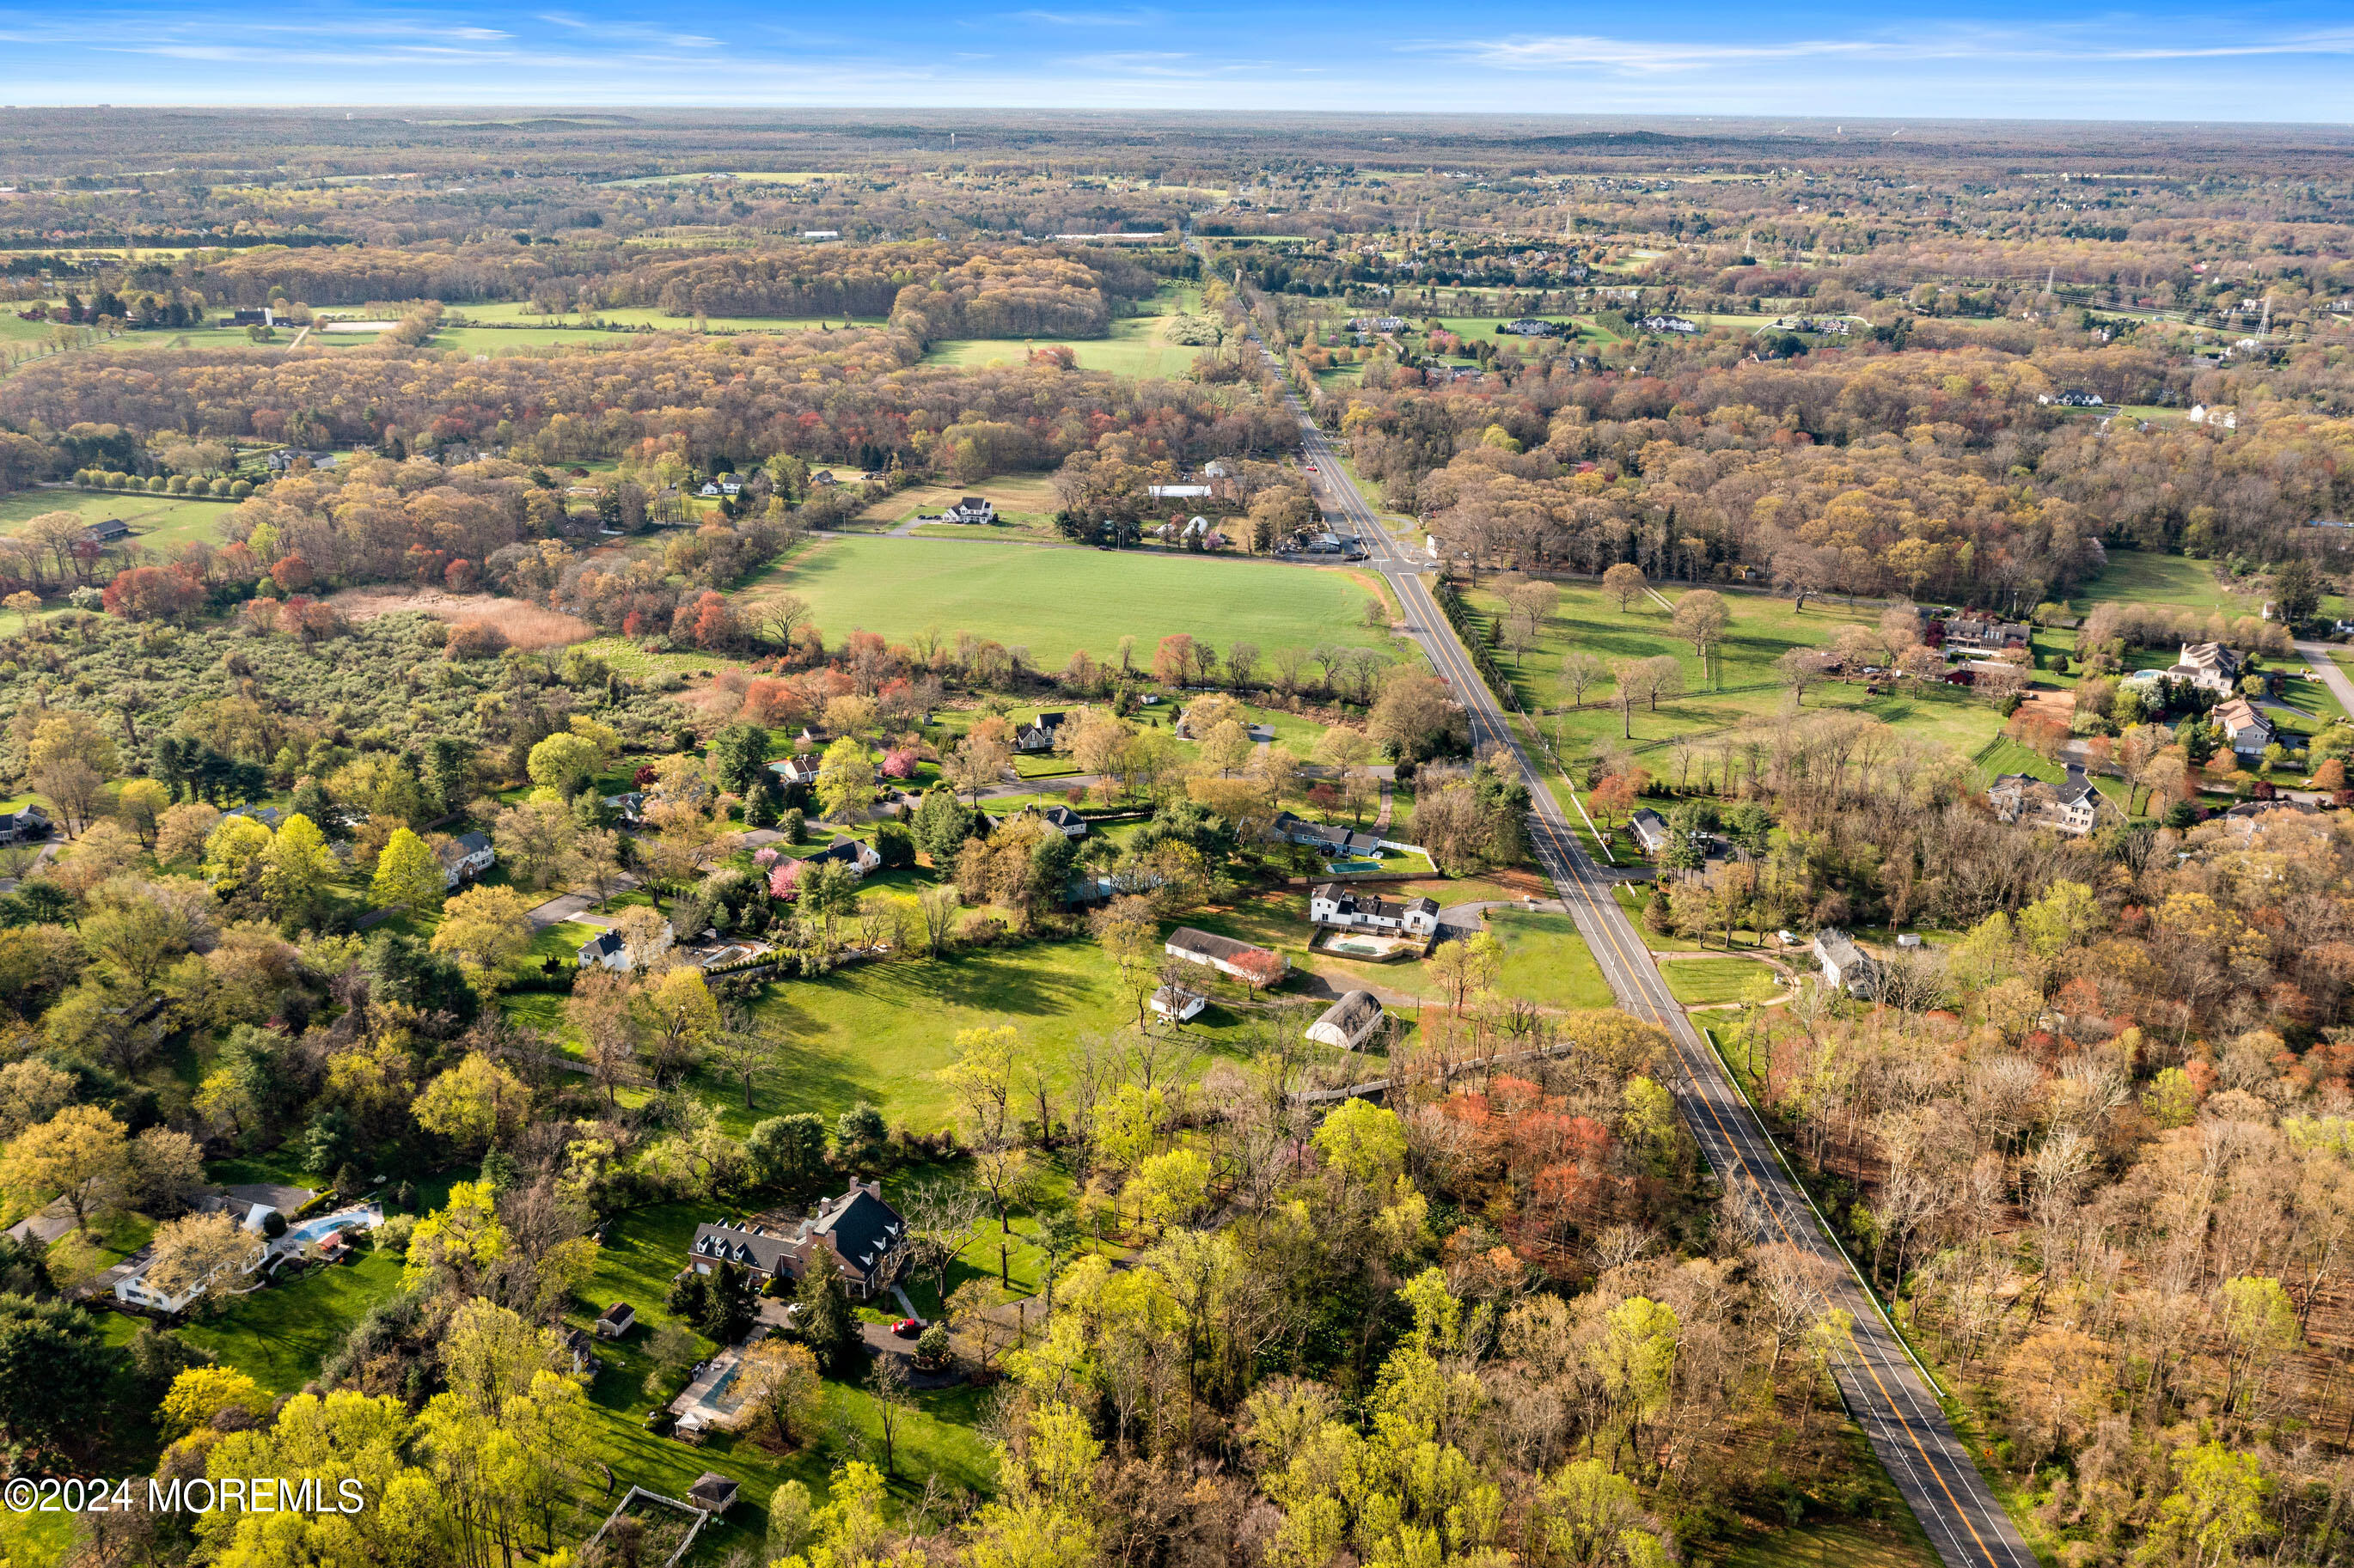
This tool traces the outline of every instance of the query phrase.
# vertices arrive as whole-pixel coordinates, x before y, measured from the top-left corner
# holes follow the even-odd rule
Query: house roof
[[[1828,928],[1817,933],[1813,945],[1819,957],[1845,971],[1860,963],[1867,961],[1867,958],[1845,932],[1833,928]]]
[[[811,1234],[831,1237],[835,1251],[846,1266],[864,1275],[871,1273],[905,1234],[905,1221],[885,1202],[863,1188],[854,1188],[849,1192],[829,1202],[807,1225]]]
[[[1315,1021],[1318,1026],[1331,1025],[1345,1034],[1353,1036],[1377,1021],[1384,1014],[1380,1001],[1368,991],[1357,990],[1345,992]]]
[[[688,1497],[709,1511],[721,1511],[735,1500],[739,1489],[739,1482],[715,1472],[705,1471],[688,1490]]]
[[[791,1253],[790,1239],[779,1234],[705,1222],[698,1225],[690,1245],[690,1255],[696,1259],[730,1262],[772,1273],[782,1267]]]
[[[858,841],[845,836],[834,840],[823,849],[802,857],[808,863],[836,861],[854,866],[860,863],[866,847]]]
[[[578,948],[576,958],[582,964],[599,961],[623,952],[625,945],[617,933],[609,930],[602,932]]]
[[[492,851],[492,841],[480,831],[461,835],[452,842],[452,849],[462,855],[471,856]]]
[[[2239,697],[2219,704],[2211,713],[2216,721],[2233,732],[2247,728],[2259,728],[2269,732],[2272,726],[2247,698]]]
[[[628,1303],[617,1301],[611,1304],[599,1315],[599,1322],[616,1323],[634,1318],[634,1309]]]
[[[1359,892],[1333,882],[1313,887],[1310,897],[1331,902],[1342,910],[1394,919],[1402,919],[1409,914],[1426,913],[1435,916],[1440,907],[1437,901],[1426,895],[1402,901],[1386,899],[1375,895]]]
[[[1165,944],[1166,948],[1199,955],[1203,957],[1230,962],[1247,956],[1267,954],[1268,949],[1234,938],[1189,927],[1181,927],[1171,933]]]

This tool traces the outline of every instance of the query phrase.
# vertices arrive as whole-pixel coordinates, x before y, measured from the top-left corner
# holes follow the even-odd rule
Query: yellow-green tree
[[[413,1113],[419,1128],[441,1137],[468,1154],[480,1154],[493,1143],[520,1132],[529,1110],[529,1090],[512,1072],[476,1051],[434,1078],[414,1102]]]
[[[485,996],[495,991],[509,980],[514,966],[530,945],[529,905],[523,895],[509,888],[478,886],[462,893],[445,906],[443,919],[431,937],[431,950],[450,957],[458,962],[472,986]]]
[[[67,1202],[78,1229],[86,1227],[89,1216],[112,1199],[128,1168],[129,1150],[124,1125],[104,1110],[93,1106],[67,1106],[48,1120],[22,1131],[0,1154],[0,1184],[41,1204],[60,1197]]]
[[[398,907],[427,908],[439,905],[446,890],[445,869],[422,838],[406,826],[395,829],[382,849],[370,888],[371,901],[382,908]]]
[[[815,787],[821,809],[828,818],[838,821],[861,820],[875,797],[873,765],[866,745],[846,735],[829,745],[823,756]]]
[[[223,817],[206,840],[202,873],[224,895],[259,886],[273,841],[269,828],[247,815]]]
[[[220,1411],[235,1406],[257,1420],[267,1417],[272,1396],[249,1375],[227,1366],[202,1366],[187,1368],[177,1374],[160,1404],[158,1424],[166,1437],[175,1439],[200,1427],[210,1425]]]
[[[309,818],[298,812],[287,815],[273,836],[261,865],[261,889],[271,907],[282,916],[294,916],[308,909],[334,874],[337,864],[329,852],[324,835]]]

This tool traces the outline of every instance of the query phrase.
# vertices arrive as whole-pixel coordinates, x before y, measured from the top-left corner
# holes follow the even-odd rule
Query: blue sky
[[[2349,122],[2354,110],[2354,13],[2338,8],[2158,0],[2129,13],[2090,15],[2009,0],[1963,14],[1914,0],[1766,6],[1707,0],[1680,5],[1588,6],[1406,3],[1167,8],[1074,0],[1020,9],[925,0],[886,5],[629,5],[599,0],[547,8],[255,4],[26,7],[0,0],[0,102],[880,106],[1421,111]]]

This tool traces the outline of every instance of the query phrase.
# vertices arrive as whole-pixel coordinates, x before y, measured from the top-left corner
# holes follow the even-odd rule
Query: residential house
[[[2213,641],[2182,645],[2177,664],[2166,673],[2173,678],[2186,682],[2196,688],[2226,698],[2235,694],[2244,665],[2243,658],[2230,648]]]
[[[1695,334],[1700,330],[1698,323],[1679,315],[1653,314],[1643,317],[1638,323],[1643,330],[1655,333]]]
[[[962,498],[942,514],[943,521],[953,524],[990,524],[997,521],[993,504],[984,498],[977,496],[968,496]]]
[[[1811,949],[1821,965],[1825,980],[1833,987],[1867,999],[1875,994],[1878,972],[1874,959],[1861,951],[1845,933],[1835,928],[1825,928],[1815,935]]]
[[[1307,1039],[1343,1050],[1355,1051],[1380,1030],[1386,1017],[1379,1000],[1367,991],[1354,990],[1343,994],[1304,1031]]]
[[[2080,837],[2094,832],[2106,804],[2084,768],[2070,763],[2065,782],[2058,785],[2023,774],[1999,776],[1988,789],[1988,800],[2000,821]]]
[[[1149,493],[1152,499],[1205,499],[1214,495],[1214,487],[1206,483],[1169,483],[1149,485]]]
[[[770,762],[768,766],[787,785],[813,785],[820,774],[822,766],[820,758],[813,753],[802,753]]]
[[[1175,1022],[1183,1023],[1199,1015],[1207,1006],[1207,997],[1183,987],[1163,986],[1154,992],[1149,1002],[1150,1009],[1156,1014]]]
[[[723,473],[713,477],[700,487],[698,494],[705,498],[730,497],[740,495],[743,488],[743,482],[734,473]]]
[[[133,533],[126,522],[120,519],[107,519],[85,528],[83,536],[85,541],[101,546],[131,537]]]
[[[28,805],[15,812],[0,812],[0,844],[48,838],[52,831],[51,821],[44,810],[37,805]]]
[[[601,803],[615,814],[617,819],[626,824],[635,824],[640,821],[646,798],[644,791],[629,791],[601,798]]]
[[[1073,715],[1065,711],[1041,711],[1033,722],[1020,726],[1015,730],[1013,743],[1016,752],[1039,753],[1052,751],[1059,729]]]
[[[1642,808],[1629,817],[1629,827],[1644,854],[1656,856],[1666,849],[1670,841],[1670,831],[1663,816],[1650,808]]]
[[[1026,808],[1015,816],[1034,816],[1066,838],[1076,841],[1087,838],[1090,826],[1085,818],[1066,805],[1054,804],[1042,807]]]
[[[332,467],[336,463],[335,454],[325,450],[282,448],[264,455],[264,465],[271,473],[283,473],[290,471],[299,462],[306,461],[314,469]]]
[[[2235,697],[2216,706],[2209,715],[2210,722],[2219,730],[2235,755],[2244,758],[2259,758],[2275,736],[2273,727],[2251,702],[2243,697]]]
[[[458,837],[442,848],[440,856],[444,870],[445,888],[456,888],[461,882],[482,874],[495,863],[496,856],[491,840],[482,832],[473,832]]]
[[[882,866],[880,854],[871,844],[848,837],[835,839],[824,849],[802,857],[804,863],[811,865],[830,862],[847,865],[861,878]]]
[[[1310,924],[1342,930],[1367,931],[1416,938],[1428,941],[1437,934],[1439,905],[1427,895],[1402,901],[1384,898],[1334,883],[1327,883],[1311,888],[1310,910]]]
[[[2105,406],[2103,397],[2098,394],[2080,389],[2068,389],[2056,394],[2038,394],[2038,404],[2075,408],[2096,408]]]
[[[636,1321],[634,1308],[630,1304],[617,1301],[611,1304],[596,1319],[595,1331],[599,1339],[619,1340],[627,1336]]]
[[[1502,333],[1528,337],[1547,337],[1560,334],[1563,329],[1559,323],[1533,317],[1521,317],[1500,327]]]
[[[175,1294],[148,1284],[147,1276],[152,1264],[143,1264],[116,1280],[112,1290],[116,1299],[127,1305],[166,1314],[178,1314],[226,1276],[252,1274],[268,1255],[269,1245],[264,1227],[267,1216],[277,1212],[266,1203],[249,1204],[239,1226],[251,1239],[251,1253],[239,1262],[225,1264]]]
[[[1250,984],[1261,981],[1257,968],[1267,968],[1278,976],[1288,971],[1288,961],[1279,953],[1239,940],[1190,927],[1181,927],[1172,933],[1164,944],[1164,952],[1172,957],[1206,966]]]
[[[904,1221],[881,1197],[879,1183],[854,1181],[847,1192],[825,1201],[791,1230],[773,1229],[756,1222],[742,1226],[711,1222],[699,1225],[690,1245],[689,1264],[697,1273],[709,1274],[719,1262],[736,1263],[763,1280],[775,1275],[799,1279],[822,1245],[832,1250],[850,1296],[862,1301],[889,1287],[905,1261],[907,1232]]]
[[[1275,835],[1285,842],[1312,848],[1333,857],[1361,856],[1372,857],[1379,854],[1383,842],[1377,835],[1310,821],[1287,810],[1277,815],[1271,828]]]
[[[588,1330],[574,1328],[564,1333],[562,1343],[564,1351],[569,1361],[571,1372],[577,1377],[592,1378],[596,1370],[595,1340]]]
[[[2012,648],[2027,649],[2031,644],[2033,628],[2031,623],[1963,615],[1946,620],[1943,626],[1944,646],[1948,657],[1998,654]]]
[[[628,971],[632,966],[625,944],[617,933],[607,929],[576,949],[576,961],[580,969],[599,967],[617,971]]]

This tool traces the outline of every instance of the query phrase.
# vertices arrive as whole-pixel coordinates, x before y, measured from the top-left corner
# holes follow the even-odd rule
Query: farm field
[[[1257,642],[1263,651],[1320,643],[1378,645],[1387,638],[1361,625],[1362,606],[1376,588],[1367,574],[1261,563],[1013,545],[986,552],[945,540],[843,538],[820,542],[741,591],[755,600],[767,591],[790,591],[804,598],[831,639],[862,628],[897,641],[932,626],[948,634],[965,630],[1009,646],[1024,646],[1040,667],[1058,667],[1079,647],[1107,658],[1123,636],[1133,636],[1144,658],[1161,637],[1183,631],[1224,645],[1239,639]]]

